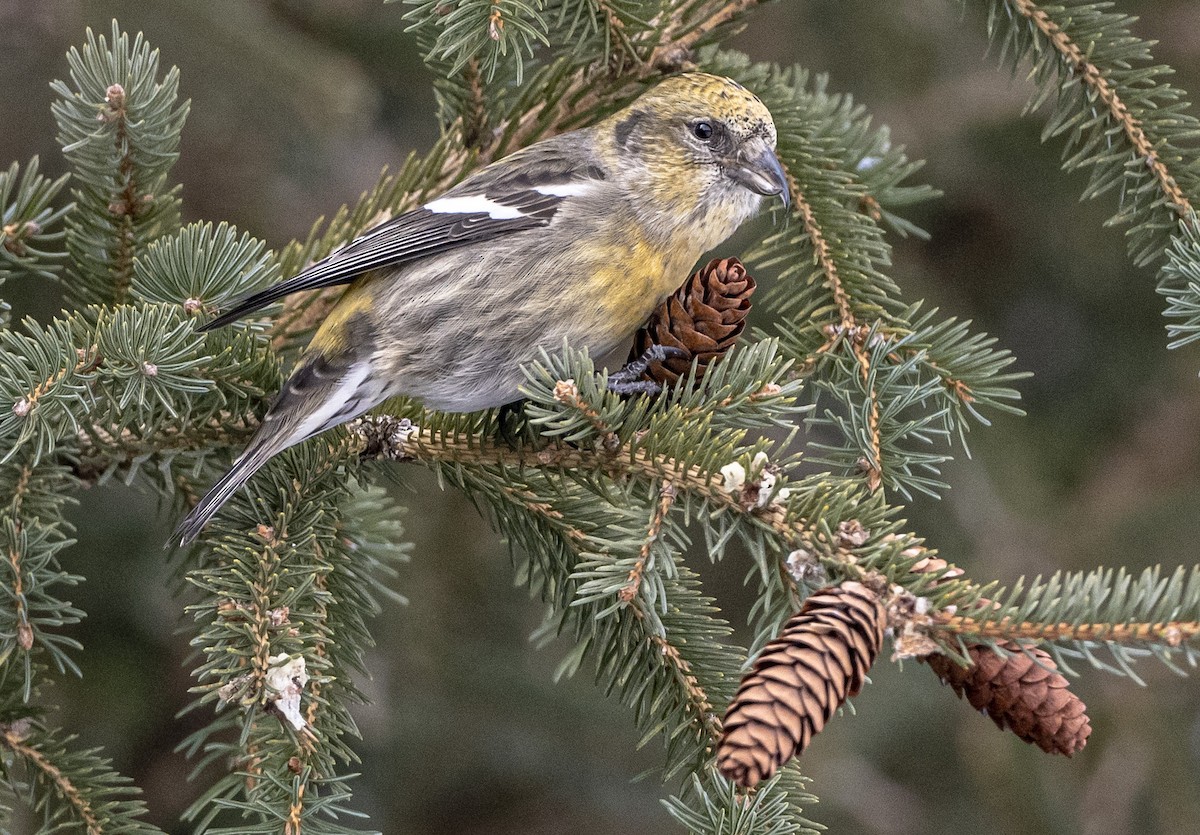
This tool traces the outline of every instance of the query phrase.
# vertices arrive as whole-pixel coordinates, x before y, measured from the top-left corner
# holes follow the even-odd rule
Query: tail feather
[[[342,350],[329,354],[316,351],[304,358],[284,385],[246,449],[235,461],[232,467],[207,493],[176,529],[172,539],[185,546],[193,541],[226,501],[238,490],[274,455],[314,435],[363,413],[386,398],[386,388],[372,377],[372,364],[365,356],[371,345],[371,332],[357,319],[351,319],[347,346]]]
[[[196,539],[201,531],[229,498],[243,486],[278,450],[265,445],[256,445],[246,450],[234,463],[229,471],[219,480],[212,487],[178,526],[171,537],[171,541],[186,546]]]

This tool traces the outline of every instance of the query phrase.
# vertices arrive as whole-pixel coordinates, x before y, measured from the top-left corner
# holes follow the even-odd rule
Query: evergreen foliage
[[[54,246],[63,236],[63,231],[49,231],[67,214],[67,207],[54,208],[53,204],[68,178],[66,174],[52,182],[38,173],[39,160],[35,157],[27,165],[23,174],[15,161],[7,171],[0,172],[0,205],[3,209],[0,245],[0,285],[8,278],[26,275],[53,279],[60,270],[63,253]],[[9,308],[0,305],[0,326],[7,326]]]
[[[167,185],[168,174],[178,156],[179,139],[189,104],[177,103],[179,74],[174,67],[160,80],[158,56],[139,33],[131,45],[114,20],[110,43],[88,31],[86,43],[81,50],[72,49],[67,55],[73,87],[57,80],[52,86],[59,98],[52,108],[59,130],[59,141],[72,168],[76,209],[68,215],[66,239],[72,273],[68,288],[78,303],[126,301],[135,258],[157,237],[178,227],[180,188]]]
[[[295,297],[227,330],[196,333],[198,314],[296,271],[383,219],[436,195],[477,166],[526,144],[603,117],[666,73],[693,66],[735,78],[759,94],[773,113],[795,206],[744,259],[753,271],[778,276],[765,302],[776,324],[658,398],[618,398],[587,355],[567,346],[528,368],[519,444],[503,443],[505,414],[439,415],[405,400],[279,456],[217,517],[183,567],[196,661],[192,709],[208,723],[182,743],[207,790],[186,815],[198,832],[359,832],[366,826],[353,802],[355,676],[365,673],[371,623],[407,550],[392,498],[373,483],[373,457],[420,463],[473,499],[512,545],[519,577],[547,609],[540,636],[569,642],[561,674],[589,667],[603,691],[629,707],[644,743],[662,744],[667,811],[692,833],[810,833],[813,798],[794,762],[747,796],[711,767],[721,719],[748,661],[818,587],[852,578],[888,591],[899,656],[940,652],[962,660],[968,645],[1037,642],[1065,669],[1071,659],[1138,680],[1132,662],[1150,653],[1173,667],[1196,666],[1200,622],[1198,569],[1104,570],[1017,582],[1008,590],[914,568],[934,553],[897,517],[904,499],[945,490],[940,468],[992,412],[1019,413],[1012,355],[988,336],[907,298],[891,277],[890,235],[924,235],[903,212],[936,192],[910,180],[920,169],[855,102],[802,69],[771,67],[720,47],[753,1],[672,0],[650,7],[618,0],[470,0],[452,5],[410,0],[405,15],[436,78],[443,134],[434,146],[280,252],[223,222],[180,225],[180,189],[169,182],[189,104],[178,100],[179,72],[161,70],[157,51],[118,27],[68,54],[71,83],[55,82],[54,114],[70,174],[72,204],[33,162],[0,173],[4,225],[0,277],[65,278],[71,309],[49,322],[0,323],[0,743],[8,794],[41,815],[42,831],[147,832],[133,788],[101,757],[44,725],[47,669],[78,673],[70,627],[84,614],[59,595],[83,578],[62,571],[57,558],[74,540],[65,513],[76,489],[117,476],[147,487],[173,512],[190,503],[257,425],[283,364],[328,310],[328,292]],[[1175,346],[1200,334],[1200,233],[1190,206],[1199,186],[1195,118],[1124,17],[1099,4],[988,0],[986,25],[1005,65],[1032,68],[1033,108],[1046,110],[1045,138],[1062,142],[1065,168],[1090,170],[1085,198],[1115,193],[1134,262],[1157,265]],[[747,578],[756,590],[751,648],[738,647],[685,555],[698,544],[716,561],[736,542],[748,553]],[[302,661],[306,680],[293,710],[277,671]],[[801,433],[820,426],[820,443]]]

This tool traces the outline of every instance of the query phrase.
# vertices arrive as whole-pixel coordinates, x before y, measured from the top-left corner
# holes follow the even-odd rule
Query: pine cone
[[[717,751],[717,765],[723,774],[746,789],[773,775],[780,766],[805,748],[848,696],[857,695],[882,644],[886,612],[878,596],[862,584],[850,581],[821,590],[809,597],[800,611],[789,620],[781,634],[765,646],[748,675],[744,678],[724,717],[724,732]]]
[[[690,276],[687,281],[659,306],[635,336],[630,361],[640,358],[650,346],[657,344],[683,349],[688,355],[650,364],[643,378],[664,385],[671,385],[687,373],[693,360],[698,358],[697,379],[701,376],[710,362],[727,351],[735,342],[744,329],[746,316],[751,306],[750,298],[757,284],[737,258],[714,260]]]
[[[1013,642],[1002,642],[1001,646],[1012,654],[1003,658],[987,645],[971,644],[966,647],[971,666],[963,667],[947,656],[938,653],[922,658],[943,682],[950,684],[959,697],[965,697],[974,708],[985,711],[1001,730],[1008,728],[1024,741],[1035,744],[1048,753],[1060,753],[1069,757],[1084,747],[1091,730],[1085,704],[1069,690],[1069,681],[1056,671],[1057,666],[1049,654],[1038,648],[1030,650],[1036,661]],[[940,582],[960,577],[964,571],[936,557],[926,557],[911,567],[915,573],[936,573]],[[986,598],[979,598],[978,605],[985,608],[997,605]]]
[[[1013,654],[1003,658],[987,646],[977,645],[967,647],[972,666],[964,668],[945,655],[931,655],[924,659],[944,683],[948,683],[959,697],[965,697],[974,708],[986,712],[1000,729],[1009,729],[1023,740],[1036,745],[1048,753],[1060,753],[1069,757],[1084,747],[1091,730],[1085,704],[1069,690],[1067,679],[1055,671],[1057,667],[1050,655],[1041,649],[1031,649],[1033,659],[1014,643],[1007,642],[1000,645]]]

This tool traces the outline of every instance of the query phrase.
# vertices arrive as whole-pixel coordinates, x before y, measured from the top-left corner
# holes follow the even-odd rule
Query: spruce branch
[[[700,765],[721,730],[713,708],[729,698],[724,682],[732,681],[740,660],[739,651],[720,642],[730,631],[724,622],[713,618],[711,600],[696,593],[696,578],[682,565],[654,572],[668,607],[657,610],[644,597],[620,602],[619,593],[627,577],[620,575],[606,594],[587,594],[589,565],[623,563],[622,556],[638,549],[642,539],[627,536],[634,517],[645,505],[631,507],[600,500],[573,475],[529,468],[511,469],[505,466],[464,467],[451,464],[437,469],[440,477],[461,488],[476,502],[491,508],[498,527],[529,562],[521,575],[551,607],[539,634],[546,639],[565,633],[574,637],[575,647],[560,668],[560,674],[572,674],[589,655],[595,661],[598,683],[633,708],[636,723],[646,734],[643,742],[660,735],[666,746],[665,776]],[[389,432],[397,427],[366,421],[357,428],[368,434],[373,430]],[[382,451],[388,440],[381,435],[373,439],[374,450]],[[662,560],[675,561],[674,553],[663,551]],[[578,520],[577,524],[564,524],[564,518]]]
[[[34,633],[30,622],[25,591],[25,573],[22,568],[22,553],[16,546],[18,527],[15,521],[20,515],[22,503],[30,485],[30,477],[34,471],[30,466],[21,466],[10,503],[10,517],[14,522],[8,532],[8,558],[12,578],[11,593],[15,603],[16,641],[18,648],[27,651],[32,649],[34,642]]]
[[[983,621],[972,617],[941,615],[937,620],[938,628],[948,633],[982,639],[1001,639],[1032,640],[1065,643],[1089,642],[1094,643],[1110,642],[1125,645],[1158,644],[1172,649],[1183,648],[1186,643],[1200,638],[1200,621],[1137,622],[1115,623],[1077,623],[1013,622],[1006,618],[996,621]]]
[[[488,127],[489,115],[486,100],[486,93],[478,59],[472,56],[463,69],[463,78],[467,91],[461,123],[462,142],[465,148],[485,148],[489,142]]]
[[[445,75],[456,75],[473,59],[477,60],[489,82],[504,68],[512,71],[518,84],[522,83],[525,58],[532,58],[537,46],[549,46],[549,26],[543,0],[524,2],[517,0],[463,0],[449,5],[432,0],[402,0],[405,4],[414,7],[403,16],[413,22],[409,31],[424,29],[435,34],[425,51],[428,62],[444,65]]]
[[[467,434],[414,425],[410,421],[381,416],[363,418],[351,428],[360,450],[370,451],[371,457],[430,465],[449,464],[476,467],[500,466],[518,471],[531,468],[586,473],[599,473],[618,479],[633,477],[652,483],[670,482],[675,491],[684,491],[707,506],[743,516],[746,520],[775,534],[790,549],[803,548],[855,576],[860,571],[854,551],[842,542],[831,542],[822,531],[820,522],[795,518],[781,502],[744,503],[742,490],[732,492],[726,488],[720,473],[633,446],[613,452],[557,444],[534,450],[523,448],[514,449],[498,444],[484,434]]]
[[[43,831],[67,830],[96,835],[111,833],[162,833],[156,828],[137,819],[147,812],[144,803],[135,796],[141,793],[130,781],[112,770],[110,761],[89,750],[71,750],[72,736],[63,737],[56,731],[43,730],[27,719],[0,725],[0,746],[25,765],[33,790],[34,806],[43,818]]]
[[[268,250],[263,242],[244,232],[239,238],[237,228],[224,222],[214,225],[210,223],[193,223],[150,244],[136,262],[130,284],[131,296],[142,302],[178,305],[190,318],[210,311],[231,299],[265,287],[279,280],[280,270],[276,255]]]
[[[626,585],[622,587],[618,595],[621,600],[627,603],[631,602],[638,597],[644,574],[651,557],[652,552],[662,533],[663,524],[676,496],[676,491],[670,481],[664,481],[659,489],[660,497],[654,508],[637,560],[629,572]]]
[[[84,799],[76,786],[38,749],[25,743],[17,732],[11,727],[0,730],[0,740],[3,746],[26,761],[36,773],[51,784],[58,795],[72,808],[75,817],[83,826],[89,835],[102,835],[99,820],[88,802]]]
[[[816,803],[818,799],[804,788],[806,781],[795,768],[786,766],[749,794],[729,780],[720,777],[713,768],[693,774],[680,793],[662,802],[672,817],[694,835],[818,835],[826,828],[805,819],[803,809]]]
[[[0,344],[11,359],[0,367],[0,435],[9,446],[4,461],[27,449],[35,462],[52,453],[63,439],[76,437],[95,423],[108,428],[108,434],[153,432],[167,423],[177,426],[205,423],[222,412],[235,413],[261,407],[262,394],[278,383],[277,358],[263,352],[253,333],[230,337],[195,334],[186,305],[161,304],[85,309],[54,320],[45,327],[27,320],[25,332],[0,331]]]
[[[1063,614],[1051,622],[1079,622],[1078,607],[1088,605],[1078,594],[1055,595],[1062,583],[1035,584],[1027,604],[1018,604],[1015,598],[994,608],[994,615],[980,621],[980,607],[993,604],[982,596],[990,590],[960,578],[939,585],[911,567],[931,555],[914,537],[899,537],[874,521],[842,516],[841,532],[830,535],[826,526],[839,515],[823,498],[826,516],[806,518],[795,513],[801,502],[745,504],[741,491],[728,491],[717,473],[636,448],[613,452],[555,445],[536,450],[512,449],[493,443],[484,436],[440,431],[382,417],[362,420],[353,431],[360,446],[378,457],[426,464],[480,467],[499,466],[519,472],[530,468],[604,474],[617,478],[635,477],[650,484],[669,480],[675,490],[685,492],[710,507],[735,514],[774,536],[785,553],[798,551],[818,560],[839,577],[876,583],[878,570],[917,593],[930,595],[930,613],[913,619],[931,634],[939,632],[986,640],[1035,638],[1075,644],[1101,638],[1101,634],[1084,630],[1077,637],[1067,627],[1058,633],[1048,626],[1035,627],[1012,617],[1022,606],[1050,606],[1055,600],[1077,608],[1072,610],[1046,609]],[[1183,643],[1196,636],[1191,623],[1165,620],[1160,630],[1114,628],[1102,639],[1117,645],[1153,642],[1166,651],[1182,645],[1185,652],[1194,652]],[[1180,574],[1162,589],[1130,599],[1159,602],[1183,598],[1187,606],[1194,606],[1195,591],[1182,591],[1186,579]],[[1123,585],[1119,578],[1111,582],[1092,581],[1095,593]],[[950,608],[971,612],[971,616],[937,614]],[[1128,620],[1119,607],[1110,622]],[[1070,588],[1080,588],[1084,581],[1067,579]],[[1153,582],[1143,577],[1141,587]],[[854,536],[854,529],[868,532]]]
[[[71,49],[67,55],[73,87],[59,80],[50,85],[59,98],[52,107],[64,153],[73,169],[75,208],[67,217],[67,245],[75,278],[68,287],[79,303],[121,303],[128,299],[136,258],[153,240],[178,226],[180,188],[168,186],[168,174],[178,156],[179,137],[190,104],[177,104],[179,73],[174,67],[159,80],[159,57],[139,33],[132,42],[113,20],[111,43],[88,30],[83,50]]]
[[[666,73],[676,72],[686,67],[691,60],[691,55],[698,47],[715,39],[722,29],[737,21],[743,14],[758,4],[761,0],[724,0],[720,2],[694,3],[680,3],[671,8],[663,29],[664,36],[655,47],[647,63],[651,66]]]
[[[1200,222],[1193,212],[1172,240],[1167,250],[1165,263],[1160,271],[1157,292],[1166,298],[1168,305],[1163,315],[1170,321],[1167,326],[1168,336],[1172,340],[1167,347],[1172,350],[1189,344],[1200,338]]]
[[[942,608],[931,612],[924,624],[929,635],[968,644],[973,642],[1034,641],[1042,643],[1065,668],[1067,657],[1085,659],[1095,667],[1140,681],[1132,666],[1140,656],[1150,652],[1170,668],[1183,672],[1174,662],[1179,655],[1192,667],[1200,663],[1200,647],[1195,646],[1200,633],[1200,568],[1178,568],[1166,577],[1158,567],[1134,575],[1123,569],[1070,573],[1060,572],[1046,578],[1021,579],[1009,590],[989,590],[987,599],[981,596],[972,603],[954,610]],[[1104,647],[1117,666],[1101,660],[1095,651]],[[942,571],[938,584],[948,584],[949,576]]]
[[[879,489],[883,481],[883,453],[880,435],[880,408],[878,392],[870,385],[871,361],[865,349],[866,334],[858,324],[845,288],[840,279],[837,266],[830,254],[830,247],[815,217],[812,206],[804,196],[794,175],[784,166],[795,210],[800,214],[816,260],[837,308],[839,319],[836,329],[845,335],[860,369],[861,378],[867,389],[868,414],[866,432],[868,443],[867,454],[860,458],[860,468],[871,491]],[[810,359],[826,351],[823,344]]]
[[[814,419],[839,429],[845,442],[836,447],[836,466],[863,479],[869,489],[887,488],[907,497],[916,491],[936,494],[946,486],[935,477],[949,454],[924,450],[932,443],[965,438],[971,418],[986,423],[986,408],[1010,410],[1017,393],[1006,384],[1020,377],[999,372],[1013,360],[983,335],[972,336],[952,320],[940,322],[900,303],[900,291],[884,271],[890,264],[890,248],[884,236],[882,207],[877,221],[860,210],[856,199],[869,193],[878,205],[897,206],[930,196],[930,191],[902,184],[915,169],[882,131],[872,129],[861,108],[845,97],[827,94],[820,79],[811,84],[803,71],[765,68],[734,54],[705,49],[699,57],[704,68],[736,78],[759,93],[775,117],[780,151],[799,223],[775,230],[748,257],[761,268],[778,268],[781,279],[766,298],[781,318],[780,342],[814,383],[811,394],[830,394],[840,408],[817,413]],[[903,235],[913,229],[892,217],[887,223]],[[811,260],[796,257],[798,251],[812,253]]]
[[[814,253],[814,257],[822,273],[824,282],[831,295],[836,306],[839,320],[838,325],[845,333],[857,330],[858,324],[845,288],[840,278],[838,268],[831,255],[829,244],[817,220],[812,206],[805,197],[793,173],[785,165],[785,170],[792,202],[803,221],[804,229]]]
[[[1130,223],[1128,250],[1137,265],[1158,261],[1169,240],[1189,218],[1200,181],[1195,165],[1200,156],[1195,137],[1200,121],[1189,113],[1185,92],[1160,79],[1171,69],[1152,63],[1151,44],[1133,35],[1131,16],[1107,11],[1104,4],[1073,2],[1052,6],[1040,5],[1033,0],[989,0],[988,35],[1000,44],[1001,61],[1015,68],[1024,59],[1030,59],[1037,88],[1026,109],[1033,110],[1054,98],[1042,138],[1064,135],[1064,169],[1090,168],[1092,174],[1083,196],[1089,198],[1119,188],[1119,210],[1109,223]]]
[[[0,658],[7,664],[16,664],[21,673],[9,673],[22,681],[22,697],[27,701],[33,696],[35,670],[34,657],[46,652],[58,671],[80,672],[70,653],[83,647],[62,628],[78,623],[85,613],[67,601],[55,596],[60,587],[77,585],[83,578],[62,570],[58,560],[60,552],[73,543],[71,527],[64,517],[65,507],[73,501],[67,492],[74,484],[65,467],[44,462],[36,465],[27,458],[0,464],[0,575],[4,576],[0,623]]]
[[[720,718],[715,712],[709,696],[702,684],[695,674],[691,665],[684,657],[679,647],[660,635],[650,635],[649,640],[664,660],[677,684],[685,694],[687,709],[692,718],[693,724],[699,728],[706,748],[719,740],[722,730]]]
[[[348,740],[358,734],[347,708],[363,698],[352,682],[351,673],[363,670],[362,655],[371,642],[365,622],[380,610],[374,591],[405,549],[392,543],[399,532],[391,505],[377,489],[353,496],[345,478],[353,472],[344,443],[288,454],[252,484],[255,503],[273,523],[247,527],[242,520],[219,517],[210,536],[211,558],[188,574],[188,581],[203,591],[204,601],[189,608],[201,626],[194,642],[204,653],[193,710],[216,701],[221,708],[209,725],[184,742],[191,756],[204,752],[199,768],[225,760],[225,773],[187,815],[205,828],[218,820],[223,809],[237,810],[242,823],[232,832],[265,831],[279,819],[302,822],[303,832],[353,832],[337,821],[349,796],[344,766],[354,759]]]
[[[5,171],[0,171],[0,284],[10,277],[24,275],[53,278],[60,272],[65,254],[57,248],[65,233],[55,228],[70,210],[70,205],[56,209],[52,206],[68,179],[68,174],[52,181],[39,173],[39,160],[35,155],[22,172],[16,161]],[[0,317],[4,317],[6,308],[0,303]]]
[[[1094,96],[1107,110],[1112,121],[1119,125],[1136,154],[1151,172],[1167,202],[1183,218],[1192,211],[1192,204],[1161,157],[1147,134],[1141,119],[1134,115],[1104,71],[1092,59],[1052,17],[1047,11],[1032,0],[1010,0],[1013,8],[1032,23],[1060,55],[1064,63],[1073,69],[1075,75],[1094,92]]]

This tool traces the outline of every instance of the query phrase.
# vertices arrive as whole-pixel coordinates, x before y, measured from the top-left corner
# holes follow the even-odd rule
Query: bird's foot
[[[608,377],[608,389],[618,394],[626,396],[638,394],[658,395],[662,390],[662,385],[656,381],[640,379],[652,362],[663,362],[669,359],[687,357],[689,353],[683,349],[656,344],[649,347],[636,359],[631,361]]]
[[[524,443],[532,441],[529,423],[524,418],[524,405],[527,399],[521,399],[501,405],[496,413],[497,429],[496,437],[511,449],[516,450]]]

